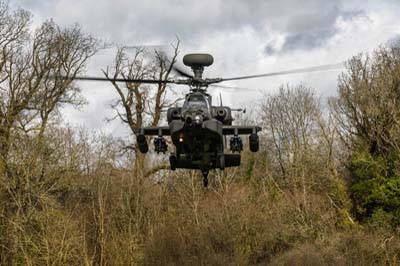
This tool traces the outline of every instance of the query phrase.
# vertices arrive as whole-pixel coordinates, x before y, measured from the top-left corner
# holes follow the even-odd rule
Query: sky
[[[184,54],[192,52],[203,52],[213,54],[214,64],[205,70],[205,77],[229,77],[265,73],[342,62],[362,52],[371,52],[380,45],[384,45],[400,39],[400,0],[394,0],[243,0],[205,0],[199,1],[167,0],[8,0],[12,7],[20,7],[30,11],[33,15],[33,27],[40,25],[45,20],[52,19],[59,25],[70,26],[77,22],[84,30],[94,36],[113,43],[130,46],[151,45],[168,45],[176,42],[176,37],[180,38],[180,61]],[[289,75],[259,79],[237,81],[223,84],[243,88],[242,90],[215,89],[208,91],[213,95],[215,102],[221,92],[225,106],[254,108],[266,92],[274,93],[281,84],[302,84],[313,88],[322,99],[336,94],[337,77],[343,69],[323,72]],[[118,136],[129,134],[126,128],[118,122],[108,123],[104,119],[113,115],[110,105],[111,101],[118,97],[111,84],[95,82],[82,82],[80,86],[88,104],[79,110],[68,108],[63,109],[63,114],[67,122]],[[101,70],[112,64],[112,59],[115,52],[111,49],[98,54],[90,61],[86,75],[101,76]],[[178,87],[184,91],[188,89]]]

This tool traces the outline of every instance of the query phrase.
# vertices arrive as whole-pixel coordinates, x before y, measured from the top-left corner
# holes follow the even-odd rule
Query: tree
[[[321,110],[320,102],[313,90],[302,85],[292,86],[280,86],[278,93],[264,96],[261,105],[261,116],[263,123],[263,129],[266,139],[266,146],[265,157],[266,167],[265,171],[270,179],[285,196],[297,206],[300,218],[306,221],[306,217],[312,213],[312,203],[315,197],[319,197],[323,190],[325,194],[320,200],[333,203],[338,214],[337,223],[353,222],[347,211],[347,194],[337,172],[338,164],[337,157],[339,153],[337,147],[337,137],[330,116],[325,117]]]
[[[3,237],[0,241],[0,263],[10,265],[15,262],[18,252],[26,252],[25,248],[31,248],[30,243],[22,240],[41,235],[43,227],[38,227],[32,230],[28,229],[40,220],[40,215],[36,215],[45,209],[50,200],[48,196],[57,189],[58,182],[63,175],[61,169],[55,172],[57,149],[45,133],[49,122],[62,104],[80,104],[79,91],[72,81],[75,76],[84,71],[87,61],[98,49],[97,41],[92,36],[84,34],[78,25],[68,28],[61,28],[51,21],[44,22],[34,33],[30,33],[30,13],[21,9],[13,11],[4,3],[0,1],[0,180],[1,184],[0,195],[2,199],[0,207],[0,230]]]
[[[395,47],[381,47],[372,54],[359,54],[347,62],[347,72],[340,76],[338,85],[339,95],[330,102],[332,112],[337,122],[337,130],[347,147],[348,158],[346,164],[351,174],[351,191],[356,215],[361,220],[377,217],[377,213],[385,213],[390,216],[392,224],[400,224],[400,205],[397,199],[400,197],[400,182],[398,182],[400,175],[400,55],[400,49]]]
[[[261,106],[262,117],[264,122],[264,126],[267,132],[267,137],[270,138],[274,146],[275,157],[282,176],[286,178],[298,175],[300,168],[304,163],[305,156],[311,155],[319,127],[319,123],[321,119],[321,114],[319,102],[312,90],[301,85],[295,87],[285,86],[280,86],[279,91],[276,95],[266,95]]]
[[[165,83],[158,83],[155,88],[138,83],[125,82],[125,88],[113,81],[113,85],[120,98],[111,106],[116,112],[119,119],[130,128],[132,135],[137,135],[136,129],[147,125],[156,126],[159,124],[162,116],[162,110],[172,105],[177,101],[172,102],[167,99],[167,93],[168,85]],[[136,48],[132,57],[129,56],[126,48],[119,48],[115,58],[115,65],[106,69],[103,74],[108,78],[112,77],[116,78],[120,77],[130,79],[149,79],[166,80],[170,75],[177,58],[178,53],[179,41],[174,48],[174,55],[170,60],[164,52],[155,50],[154,56],[149,62],[146,58],[145,48]],[[139,170],[143,168],[143,156],[138,152],[138,148],[134,145],[133,148],[135,152],[135,172],[137,176]]]
[[[0,65],[0,102],[0,165],[6,166],[9,151],[11,144],[12,130],[21,129],[26,132],[31,131],[38,132],[39,139],[42,138],[48,121],[61,104],[78,104],[82,102],[77,95],[78,89],[72,82],[73,78],[83,71],[89,58],[94,55],[98,48],[97,42],[92,36],[84,34],[78,25],[67,29],[61,28],[51,21],[45,22],[31,37],[28,33],[30,14],[22,10],[12,13],[7,6],[2,5],[0,21],[12,30],[0,34],[0,48],[3,52]]]
[[[3,171],[10,144],[9,141],[11,133],[11,129],[15,121],[18,114],[18,107],[23,104],[16,99],[21,95],[17,89],[17,88],[10,89],[9,84],[13,84],[15,79],[19,75],[14,75],[13,65],[16,71],[24,66],[20,61],[23,59],[23,55],[18,57],[22,52],[24,48],[24,43],[29,39],[28,28],[31,15],[27,12],[23,10],[18,10],[13,13],[11,13],[6,3],[0,1],[0,48],[1,52],[0,63],[0,143],[0,173],[3,173]],[[9,75],[11,71],[13,75]]]
[[[354,149],[367,149],[372,155],[386,155],[393,151],[400,153],[400,104],[398,99],[400,98],[400,49],[395,47],[381,47],[374,52],[372,56],[365,54],[361,54],[352,58],[347,63],[347,73],[343,73],[339,78],[338,91],[339,89],[339,96],[330,102],[332,111],[338,123],[338,131],[349,148]]]

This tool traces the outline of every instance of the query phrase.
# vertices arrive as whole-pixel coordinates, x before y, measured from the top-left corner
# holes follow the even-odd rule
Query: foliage
[[[393,162],[393,158],[386,159],[382,157],[375,158],[368,153],[354,155],[351,164],[351,170],[353,174],[352,179],[351,192],[355,203],[354,207],[357,214],[361,219],[369,218],[380,219],[382,216],[394,226],[400,225],[400,177],[392,167],[397,163]]]
[[[347,148],[348,160],[345,164],[350,172],[350,190],[352,199],[354,203],[353,209],[359,221],[382,219],[395,227],[399,225],[400,219],[400,183],[399,179],[400,163],[399,157],[400,153],[400,107],[398,99],[400,94],[400,50],[395,47],[379,47],[371,56],[367,54],[361,54],[352,58],[347,64],[348,71],[340,76],[338,88],[339,96],[331,101],[332,113],[336,119],[338,131]]]

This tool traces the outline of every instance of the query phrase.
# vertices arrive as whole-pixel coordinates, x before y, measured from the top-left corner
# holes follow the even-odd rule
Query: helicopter
[[[212,106],[212,96],[207,93],[208,86],[226,81],[265,77],[278,75],[309,72],[334,69],[343,67],[343,63],[325,65],[314,67],[262,74],[227,78],[203,78],[204,68],[213,65],[214,59],[212,55],[204,53],[194,53],[183,56],[183,64],[190,67],[194,75],[192,75],[175,66],[172,68],[183,78],[162,80],[88,77],[75,77],[76,80],[85,80],[142,83],[152,84],[169,83],[189,86],[190,90],[185,96],[184,104],[180,107],[170,107],[167,111],[167,118],[168,126],[147,127],[137,128],[135,131],[137,147],[141,153],[146,154],[149,150],[149,145],[147,141],[147,136],[155,136],[153,141],[155,153],[165,153],[169,150],[165,137],[170,137],[176,150],[170,153],[169,160],[171,170],[181,169],[196,169],[201,170],[203,177],[203,185],[207,188],[209,171],[213,169],[223,170],[228,167],[240,166],[243,147],[242,135],[248,135],[249,148],[251,152],[257,152],[260,146],[258,133],[262,130],[260,126],[254,125],[243,126],[233,125],[233,111],[242,111],[222,105],[222,99],[220,106]],[[227,146],[226,139],[228,135],[232,137],[228,140],[230,153],[224,153]]]
[[[154,140],[154,146],[157,153],[166,152],[167,148],[166,142],[163,136],[170,136],[175,147],[175,152],[171,154],[169,158],[171,170],[179,168],[190,169],[200,169],[203,175],[203,183],[206,188],[208,184],[208,174],[211,169],[219,168],[223,170],[227,167],[239,166],[241,157],[240,153],[243,149],[243,143],[240,135],[249,134],[250,151],[255,152],[259,151],[259,138],[257,133],[262,129],[258,126],[233,126],[232,108],[225,106],[212,106],[212,97],[206,91],[208,85],[219,82],[219,79],[203,79],[202,74],[205,67],[210,66],[213,62],[213,57],[208,54],[188,54],[183,57],[183,63],[188,66],[193,70],[194,76],[187,80],[178,82],[186,82],[190,87],[190,92],[185,96],[185,100],[182,107],[172,107],[168,109],[167,114],[168,127],[150,127],[138,129],[137,142],[140,152],[145,153],[149,150],[145,135],[152,135],[157,136]],[[230,140],[230,149],[233,154],[224,154],[225,146],[224,140],[226,135],[234,135]]]

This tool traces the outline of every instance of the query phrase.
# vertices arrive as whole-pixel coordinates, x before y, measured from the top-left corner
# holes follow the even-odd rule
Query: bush
[[[350,169],[352,173],[351,190],[352,196],[354,203],[354,209],[357,216],[361,221],[374,220],[382,218],[394,226],[400,225],[400,177],[395,173],[397,172],[393,167],[396,163],[393,158],[386,159],[380,156],[375,158],[368,153],[360,153],[353,156]]]

